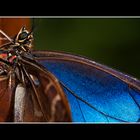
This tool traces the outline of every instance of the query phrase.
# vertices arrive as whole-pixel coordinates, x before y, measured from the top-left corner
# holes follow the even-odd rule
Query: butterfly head
[[[22,27],[19,32],[16,36],[14,40],[14,43],[22,47],[22,49],[29,50],[32,48],[33,34],[32,30],[30,33],[28,30],[27,31],[25,27]]]

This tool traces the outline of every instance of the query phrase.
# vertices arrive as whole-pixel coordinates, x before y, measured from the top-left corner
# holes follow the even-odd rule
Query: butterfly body
[[[47,121],[51,122],[58,121],[69,121],[71,120],[71,116],[69,106],[66,98],[64,92],[61,87],[58,80],[49,72],[35,60],[31,52],[32,42],[32,37],[31,32],[29,32],[23,27],[17,35],[13,40],[11,39],[9,44],[8,44],[1,46],[0,50],[1,56],[0,60],[1,66],[1,76],[6,77],[13,75],[14,77],[12,83],[9,85],[13,86],[12,96],[12,100],[9,96],[10,100],[7,102],[12,105],[8,107],[8,113],[10,107],[12,111],[10,115],[10,121],[23,122],[34,122]],[[2,105],[0,112],[3,112],[4,108],[2,103],[6,101],[2,99],[1,107]],[[8,121],[8,117],[6,114],[6,117],[2,120],[4,121]],[[10,82],[10,78],[9,77],[8,82]],[[11,94],[10,93],[9,90],[7,94]],[[7,86],[9,86],[8,83],[7,82]],[[16,83],[15,86],[13,83]]]

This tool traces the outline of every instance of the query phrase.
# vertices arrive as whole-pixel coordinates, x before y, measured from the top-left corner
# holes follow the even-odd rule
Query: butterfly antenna
[[[33,18],[32,23],[32,25],[31,30],[29,34],[33,33],[35,30],[36,28],[37,30],[37,28],[39,24],[40,23],[36,24],[35,22],[35,18]],[[40,18],[39,21],[37,22],[40,22]]]
[[[13,40],[5,33],[1,30],[0,29],[0,33],[8,39],[6,40],[8,40],[13,43]]]

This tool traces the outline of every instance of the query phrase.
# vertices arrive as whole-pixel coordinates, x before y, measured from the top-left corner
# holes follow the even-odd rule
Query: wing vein
[[[63,83],[60,81],[59,81],[62,86],[66,89],[74,96],[78,99],[80,100],[89,106],[93,109],[100,113],[106,117],[109,117],[116,120],[123,122],[127,122],[127,121],[114,117],[107,114],[99,110],[95,107],[83,99],[77,95]]]
[[[84,120],[86,123],[86,120],[83,113],[80,105],[78,100],[76,99],[77,102],[81,112]]]
[[[140,110],[140,106],[136,100],[133,96],[130,91],[130,88],[128,84],[128,90],[129,88],[128,92],[130,96],[134,101],[135,103],[138,107]]]

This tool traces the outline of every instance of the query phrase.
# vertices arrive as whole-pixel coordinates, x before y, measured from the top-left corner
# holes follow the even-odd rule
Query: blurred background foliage
[[[39,19],[35,19],[34,23],[37,27],[34,32],[34,36],[35,40],[34,41],[35,49],[40,50],[51,50],[62,51],[85,56],[95,61],[116,69],[129,74],[140,79],[140,19],[116,19],[92,18],[88,19],[86,18],[76,19],[60,18],[62,19],[44,18]]]

